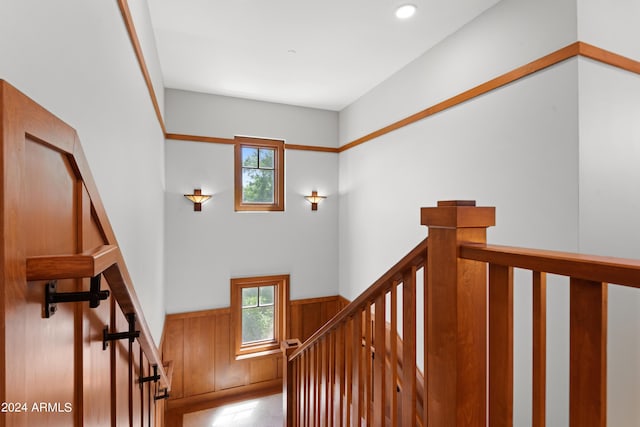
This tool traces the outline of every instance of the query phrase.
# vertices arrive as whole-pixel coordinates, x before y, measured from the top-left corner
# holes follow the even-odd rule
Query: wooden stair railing
[[[460,257],[467,260],[480,261],[489,265],[489,327],[490,331],[489,352],[489,386],[491,398],[489,402],[489,417],[491,425],[512,425],[513,390],[513,346],[506,343],[513,343],[513,267],[532,271],[533,325],[533,415],[532,426],[537,427],[545,426],[546,354],[546,273],[568,277],[570,291],[570,331],[569,414],[570,426],[606,426],[607,342],[607,296],[609,283],[629,287],[640,288],[640,260],[626,259],[490,245],[460,245]]]
[[[546,273],[568,277],[570,289],[570,379],[569,418],[571,427],[606,426],[607,283],[640,288],[640,260],[635,260],[486,245],[486,228],[495,223],[495,208],[477,207],[473,201],[438,202],[438,207],[421,209],[422,224],[429,226],[429,236],[356,299],[304,343],[292,341],[283,345],[284,359],[283,379],[285,422],[286,426],[411,426],[418,425],[441,426],[513,426],[513,268],[532,270],[533,325],[532,422],[533,427],[545,427],[546,351]],[[417,344],[424,346],[424,405],[417,409],[416,348]],[[424,318],[416,319],[416,287],[422,277],[424,286]],[[402,337],[402,356],[398,355],[398,343],[398,337]],[[372,354],[380,352],[389,356],[372,358]]]
[[[367,290],[345,308],[301,345],[290,342],[285,343],[285,351],[289,354],[284,383],[289,385],[284,396],[288,425],[304,426],[325,425],[355,425],[359,419],[369,425],[423,425],[416,412],[416,399],[398,397],[398,386],[403,396],[416,396],[415,288],[418,271],[424,268],[427,252],[427,240],[425,239]],[[398,353],[397,338],[401,333],[403,337],[402,360],[398,359]],[[379,351],[389,357],[373,357],[374,353]],[[385,343],[381,350],[378,343]],[[386,402],[380,406],[375,402]]]

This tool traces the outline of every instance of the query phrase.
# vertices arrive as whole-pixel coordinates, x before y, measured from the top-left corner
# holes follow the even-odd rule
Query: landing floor
[[[206,410],[185,414],[183,420],[183,427],[282,427],[283,423],[282,404],[282,394],[275,394],[259,398],[237,402]]]

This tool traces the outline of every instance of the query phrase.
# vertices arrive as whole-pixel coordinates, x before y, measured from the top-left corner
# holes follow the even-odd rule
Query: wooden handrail
[[[403,271],[407,268],[413,266],[419,268],[423,266],[426,261],[428,238],[426,238],[413,249],[390,269],[377,280],[365,291],[358,297],[350,303],[311,336],[290,356],[289,360],[293,360],[308,348],[314,344],[318,339],[353,315],[367,303],[373,302],[377,296],[389,290],[394,280],[401,280]]]
[[[640,288],[640,260],[579,254],[556,251],[552,251],[493,245],[464,244],[460,246],[460,258],[519,268],[600,282],[604,282],[636,288]]]
[[[26,273],[28,281],[42,280],[88,278],[96,276],[117,262],[118,252],[118,247],[115,245],[104,245],[79,254],[67,255],[35,256],[27,258],[26,263]]]

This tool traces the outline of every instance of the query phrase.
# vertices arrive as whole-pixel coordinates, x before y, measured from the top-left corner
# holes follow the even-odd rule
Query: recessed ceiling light
[[[397,18],[402,19],[407,19],[411,17],[415,14],[417,8],[415,5],[411,4],[406,4],[397,8],[395,13]]]

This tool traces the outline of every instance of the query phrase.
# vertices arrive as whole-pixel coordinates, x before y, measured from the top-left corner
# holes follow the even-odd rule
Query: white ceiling
[[[398,20],[394,14],[396,7],[407,2],[399,0],[148,0],[164,79],[165,87],[340,111],[398,70],[500,0],[407,0],[418,6],[417,14],[408,20]]]

